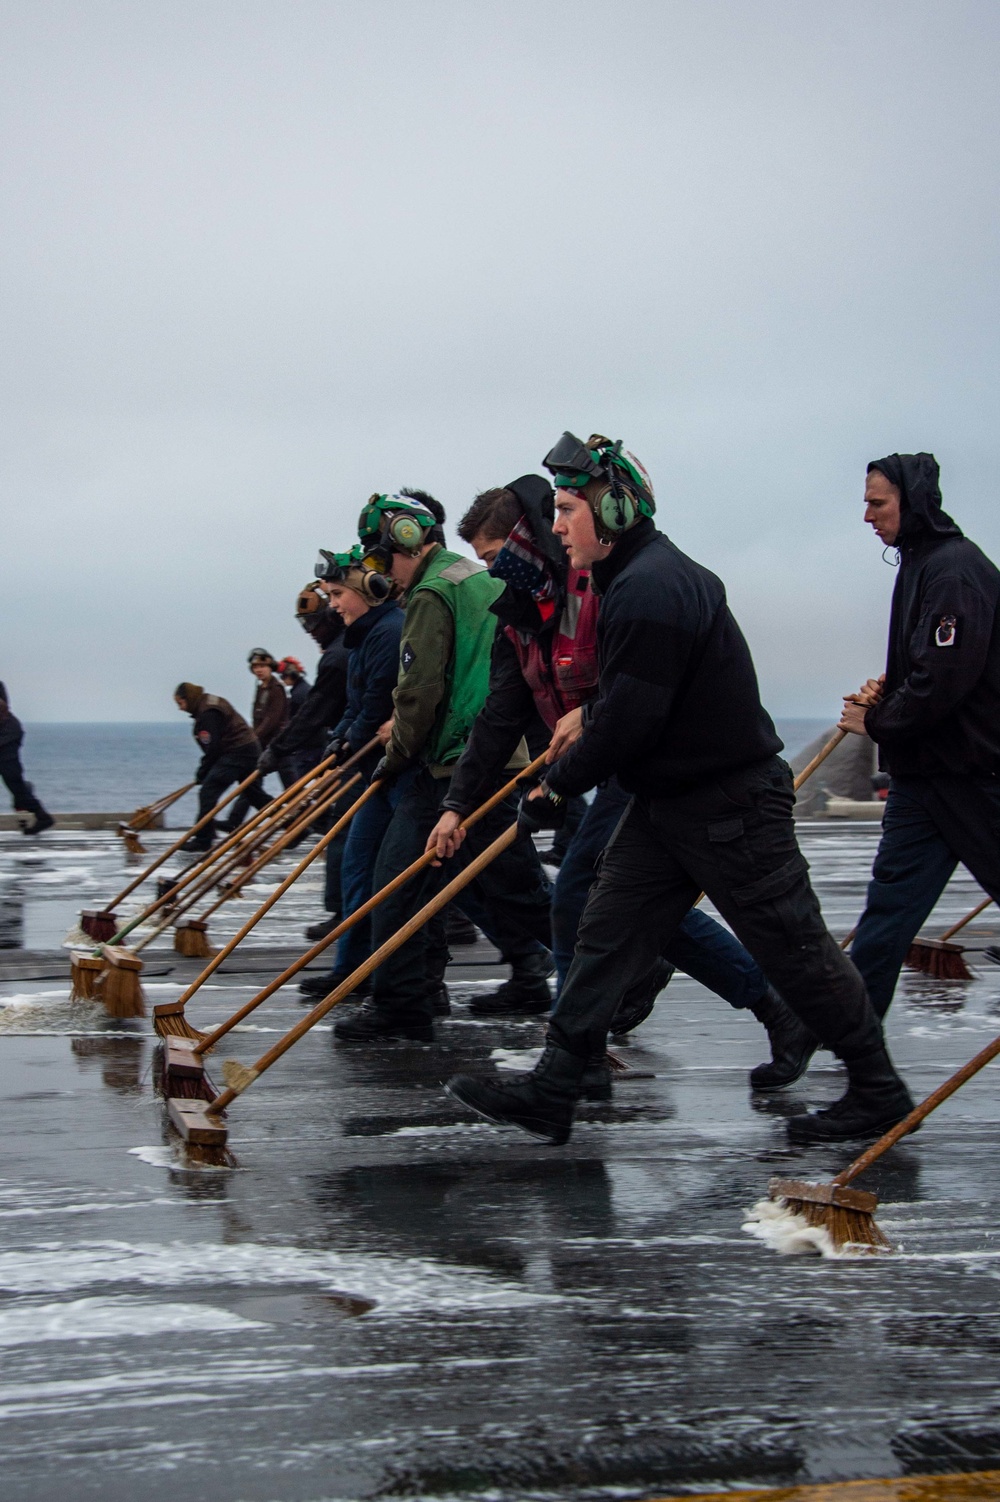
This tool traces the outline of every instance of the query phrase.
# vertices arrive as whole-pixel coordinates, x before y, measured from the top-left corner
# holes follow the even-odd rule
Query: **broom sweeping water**
[[[172,793],[164,796],[152,804],[136,810],[127,821],[119,824],[117,833],[123,839],[128,854],[140,854],[147,853],[138,836],[139,831],[149,826],[175,802],[196,786],[192,781]]]
[[[225,1061],[222,1071],[227,1087],[210,1102],[175,1096],[168,1098],[168,1111],[171,1121],[187,1143],[224,1150],[228,1133],[220,1117],[229,1105],[346,996],[356,989],[374,970],[407,941],[485,868],[516,840],[518,833],[516,820],[359,967],[318,1004],[249,1068],[233,1060]],[[195,1060],[195,1049],[174,1043],[170,1051],[181,1057],[171,1063],[172,1071],[182,1072],[185,1054],[190,1059],[193,1073],[203,1068],[199,1060]]]
[[[426,852],[347,917],[329,934],[309,948],[290,966],[209,1034],[201,1036],[194,1051],[197,1056],[194,1060],[182,1059],[182,1063],[200,1065],[200,1060],[221,1038],[341,937],[348,930],[367,916],[382,902],[435,860],[436,856],[432,850]],[[527,780],[544,765],[544,752],[464,820],[461,827],[467,830],[484,817],[523,782]],[[154,1028],[163,1037],[182,1034],[177,1018],[184,1010],[179,1002],[160,1004],[154,1007]]]
[[[788,1225],[787,1230],[815,1227],[826,1233],[832,1252],[853,1246],[865,1254],[892,1249],[891,1244],[874,1220],[877,1195],[847,1187],[902,1138],[916,1129],[944,1101],[1000,1054],[999,1036],[989,1044],[827,1184],[774,1178],[769,1183],[769,1200],[754,1208],[763,1223],[769,1207],[771,1214],[767,1218],[774,1218],[774,1203],[787,1215],[799,1217],[799,1227]]]
[[[989,906],[993,899],[988,896],[963,918],[952,926],[938,939],[917,938],[912,943],[905,959],[906,966],[939,979],[953,979],[968,980],[973,978],[963,958],[963,947],[949,942],[957,933]]]

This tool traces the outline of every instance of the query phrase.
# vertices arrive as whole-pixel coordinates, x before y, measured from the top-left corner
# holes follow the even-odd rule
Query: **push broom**
[[[116,932],[109,943],[92,952],[73,950],[71,957],[71,999],[86,999],[99,995],[110,1014],[117,1017],[142,1016],[145,1012],[139,976],[142,964],[134,952],[124,947],[122,941],[134,929],[169,903],[173,913],[177,893],[185,886],[196,880],[262,821],[272,816],[276,818],[275,807],[280,811],[294,793],[332,761],[332,756],[256,813],[253,818],[183,874],[167,893],[161,895]],[[238,786],[206,818],[210,817],[239,793]],[[240,786],[248,786],[256,772]],[[169,851],[149,869],[161,863]]]
[[[279,975],[207,1036],[199,1034],[196,1050],[199,1056],[210,1049],[227,1033],[303,969],[322,954],[346,932],[366,917],[380,904],[436,859],[432,849],[424,853],[346,918],[327,935],[313,945]],[[154,1006],[153,1025],[158,1034],[163,1038],[190,1036],[196,1033],[183,1017],[183,999]],[[461,827],[467,830],[489,813],[524,781],[528,779],[544,765],[544,752],[495,793],[463,821]]]
[[[958,922],[954,924],[938,939],[917,938],[912,943],[905,959],[907,967],[927,974],[937,979],[950,979],[969,980],[973,978],[963,958],[963,946],[949,942],[956,934],[989,906],[993,899],[988,896]]]
[[[799,1217],[808,1226],[820,1228],[827,1233],[834,1251],[854,1246],[864,1254],[893,1248],[873,1218],[878,1199],[875,1194],[849,1188],[850,1184],[905,1136],[916,1130],[933,1111],[1000,1054],[1000,1040],[998,1036],[840,1173],[827,1183],[772,1179],[769,1185],[770,1200],[762,1203],[775,1202],[790,1215]]]
[[[257,1060],[253,1066],[247,1067],[232,1059],[226,1060],[221,1069],[227,1087],[211,1101],[174,1096],[168,1099],[168,1116],[186,1142],[204,1148],[224,1150],[228,1133],[220,1118],[227,1107],[342,1000],[353,991],[377,968],[478,876],[483,869],[513,844],[519,834],[516,820],[431,899],[361,965]],[[194,1049],[175,1043],[167,1046],[170,1054],[169,1077],[182,1074],[186,1066],[195,1078],[204,1068]]]
[[[150,826],[157,818],[196,785],[192,782],[165,796],[152,804],[136,810],[127,821],[119,824],[117,832],[122,839],[129,854],[141,854],[148,853],[138,837],[140,831]]]

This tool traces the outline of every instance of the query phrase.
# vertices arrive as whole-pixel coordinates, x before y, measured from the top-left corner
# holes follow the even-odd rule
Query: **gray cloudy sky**
[[[1000,556],[997,477],[998,6],[994,3],[765,0],[351,0],[86,0],[76,3],[0,4],[0,328],[3,418],[0,574],[0,673],[25,719],[170,719],[174,683],[191,678],[244,704],[251,692],[244,656],[255,644],[316,660],[291,611],[319,545],[346,547],[367,494],[411,483],[433,491],[456,521],[477,490],[533,468],[563,428],[622,436],[652,472],[663,530],[723,577],[755,654],[767,704],[778,714],[834,714],[841,693],[881,665],[892,573],[859,516],[865,461],[890,450],[936,451],[950,510],[987,552]]]

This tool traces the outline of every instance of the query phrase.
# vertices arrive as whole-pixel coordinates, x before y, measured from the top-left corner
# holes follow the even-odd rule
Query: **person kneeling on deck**
[[[342,762],[363,749],[393,715],[393,692],[399,676],[400,644],[404,615],[395,597],[396,587],[392,579],[364,563],[360,544],[346,553],[321,552],[316,565],[317,583],[345,624],[343,642],[348,651],[347,705],[328,746]],[[371,896],[373,872],[380,845],[392,816],[397,785],[390,779],[381,779],[378,788],[349,824],[341,862],[341,884],[344,916],[350,915]],[[333,971],[305,976],[299,986],[300,993],[310,998],[325,996],[364,962],[371,950],[370,920],[364,919],[339,938]],[[376,749],[358,765],[367,782],[381,756]],[[360,790],[356,785],[345,796],[345,802],[354,802]]]
[[[392,815],[381,842],[373,874],[373,890],[379,890],[422,855],[471,725],[485,700],[495,619],[488,609],[503,587],[469,560],[443,548],[437,517],[418,498],[375,494],[358,522],[365,563],[389,573],[406,597],[391,737],[374,775],[384,781]],[[388,1038],[433,1039],[432,1015],[449,1010],[443,980],[448,954],[441,915],[430,921],[373,973],[373,995],[354,1016],[336,1023],[334,1033],[341,1041],[362,1042]],[[460,907],[493,941],[514,967],[552,966],[546,945],[549,929],[548,886],[531,838],[524,834],[461,893]],[[401,928],[444,881],[439,870],[426,868],[373,910],[370,931],[373,951]],[[466,848],[476,855],[517,817],[514,799],[508,799],[477,824]]]
[[[175,702],[181,710],[192,716],[194,737],[202,752],[195,779],[199,786],[199,821],[217,804],[228,787],[243,780],[256,769],[260,747],[253,730],[229,702],[218,696],[207,694],[201,686],[183,681],[175,691]],[[209,850],[215,835],[214,819],[181,847],[188,852]],[[245,792],[254,808],[260,809],[272,801],[257,779]]]
[[[1000,896],[1000,571],[942,510],[938,465],[932,454],[893,454],[868,465],[864,517],[884,546],[898,549],[899,567],[891,609],[885,678],[868,682],[858,698],[877,698],[872,708],[847,699],[840,727],[874,739],[891,782],[866,905],[850,953],[864,979],[877,1015],[886,1016],[909,947],[960,861],[996,902]]]
[[[555,533],[565,540],[572,567],[592,569],[592,582],[602,597],[598,696],[580,717],[578,737],[554,761],[532,797],[549,804],[616,775],[633,798],[608,847],[581,922],[573,963],[551,1018],[546,1048],[533,1073],[505,1082],[460,1076],[449,1081],[450,1093],[491,1120],[514,1124],[556,1143],[567,1141],[588,1060],[602,1044],[624,993],[646,975],[703,889],[797,1016],[847,1066],[848,1092],[828,1110],[792,1118],[788,1131],[800,1141],[877,1134],[909,1112],[913,1101],[889,1060],[878,1021],[858,973],[827,931],[794,835],[792,773],[777,754],[783,747],[761,702],[750,651],[728,607],[723,583],[660,534],[621,475],[620,444],[564,436],[544,461],[557,478]]]
[[[566,563],[566,552],[552,532],[553,491],[540,475],[526,475],[504,487],[482,493],[459,526],[460,534],[507,588],[491,608],[503,624],[494,641],[489,694],[453,776],[443,813],[430,838],[443,860],[461,844],[460,821],[501,783],[503,767],[537,710],[557,739],[574,721],[565,719],[596,696],[598,687],[598,598],[589,586],[589,573]],[[775,992],[752,957],[726,929],[696,907],[691,909],[648,975],[626,994],[612,1022],[611,1033],[626,1033],[645,1019],[676,966],[736,1007],[749,1009],[768,1029],[773,1058],[750,1073],[752,1088],[769,1091],[791,1085],[804,1071],[817,1043]],[[630,799],[615,776],[602,781],[568,845],[555,882],[552,903],[553,950],[560,990],[569,970],[582,913],[603,852]],[[483,1014],[549,1010],[548,996],[541,1005],[510,991],[510,984],[499,993],[470,1003],[470,1010]],[[651,512],[654,502],[648,476],[631,454],[621,480]],[[610,1090],[610,1072],[601,1049],[601,1060]]]

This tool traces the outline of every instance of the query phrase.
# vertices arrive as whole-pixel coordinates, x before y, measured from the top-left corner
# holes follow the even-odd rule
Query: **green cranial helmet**
[[[375,493],[370,497],[359,518],[358,529],[363,550],[368,557],[378,548],[388,552],[396,551],[413,556],[419,552],[425,541],[427,533],[437,524],[437,519],[424,505],[406,496]]]
[[[567,430],[546,456],[543,463],[553,476],[556,488],[582,492],[590,500],[598,536],[607,541],[613,540],[644,517],[651,517],[655,511],[653,488],[648,473],[635,455],[623,449],[621,440],[613,442],[600,434],[592,434],[585,443]]]

